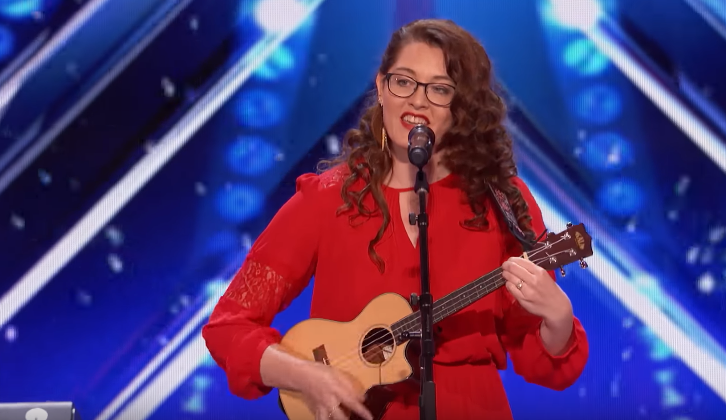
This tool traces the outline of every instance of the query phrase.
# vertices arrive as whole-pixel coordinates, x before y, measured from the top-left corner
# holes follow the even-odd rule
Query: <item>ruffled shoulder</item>
[[[327,189],[331,187],[338,190],[342,187],[343,183],[347,178],[350,174],[350,170],[347,165],[348,164],[341,163],[327,170],[319,175],[320,179],[321,188]]]
[[[296,180],[296,194],[305,203],[305,207],[312,207],[327,214],[329,209],[335,209],[342,204],[341,193],[342,186],[349,173],[346,165],[338,165],[319,174],[315,173],[306,173],[299,176]]]

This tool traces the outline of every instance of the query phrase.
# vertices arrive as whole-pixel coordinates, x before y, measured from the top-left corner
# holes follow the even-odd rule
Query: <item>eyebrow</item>
[[[415,71],[409,68],[405,67],[397,67],[390,71],[395,72],[396,72],[400,71],[409,73],[414,76],[417,75]],[[453,81],[450,77],[442,75],[437,75],[433,77],[432,78],[433,81],[437,80],[441,80],[453,83]]]

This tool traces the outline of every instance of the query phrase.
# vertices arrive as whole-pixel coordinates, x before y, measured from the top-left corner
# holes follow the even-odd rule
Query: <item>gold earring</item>
[[[385,128],[386,127],[382,127],[382,133],[381,150],[383,151],[386,149],[387,145],[387,134]]]

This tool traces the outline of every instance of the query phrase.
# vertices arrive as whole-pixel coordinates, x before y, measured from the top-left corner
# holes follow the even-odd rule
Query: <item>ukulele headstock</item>
[[[574,225],[568,222],[566,229],[558,233],[549,232],[544,239],[534,244],[533,248],[528,253],[529,259],[547,270],[553,270],[559,267],[562,275],[565,276],[563,266],[579,260],[581,269],[587,268],[587,264],[584,259],[593,255],[592,242],[592,238],[587,232],[583,224]]]

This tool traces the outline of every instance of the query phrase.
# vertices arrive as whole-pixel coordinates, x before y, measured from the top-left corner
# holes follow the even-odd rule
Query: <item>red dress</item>
[[[368,256],[368,245],[380,227],[382,218],[377,215],[352,226],[346,215],[335,216],[341,203],[342,168],[335,168],[321,175],[308,174],[298,177],[296,194],[282,207],[254,244],[244,263],[219,301],[202,333],[211,355],[226,373],[231,394],[247,399],[261,397],[272,390],[262,384],[259,369],[260,356],[268,345],[279,342],[281,334],[270,327],[274,316],[290,304],[309,283],[311,276],[315,278],[310,317],[349,322],[358,315],[370,300],[384,292],[394,292],[406,297],[420,289],[418,252],[407,235],[400,211],[399,194],[402,190],[383,187],[391,216],[389,227],[375,249],[387,266],[382,275]],[[525,312],[504,287],[500,288],[462,311],[438,323],[434,373],[437,389],[437,417],[442,420],[483,419],[510,420],[513,416],[497,369],[506,369],[508,355],[516,372],[529,382],[557,390],[567,388],[577,380],[588,359],[588,341],[580,322],[575,318],[571,343],[562,355],[553,356],[544,348],[539,335],[540,319]],[[499,267],[508,257],[522,255],[519,245],[498,221],[496,207],[487,212],[491,229],[484,231],[466,230],[459,223],[473,216],[470,207],[462,201],[462,192],[454,186],[455,175],[431,184],[427,210],[429,214],[430,266],[431,291],[435,300]],[[409,387],[388,410],[384,418],[393,420],[418,419],[418,387]],[[541,213],[530,192],[520,179],[515,180],[529,206],[535,233],[545,230]]]

